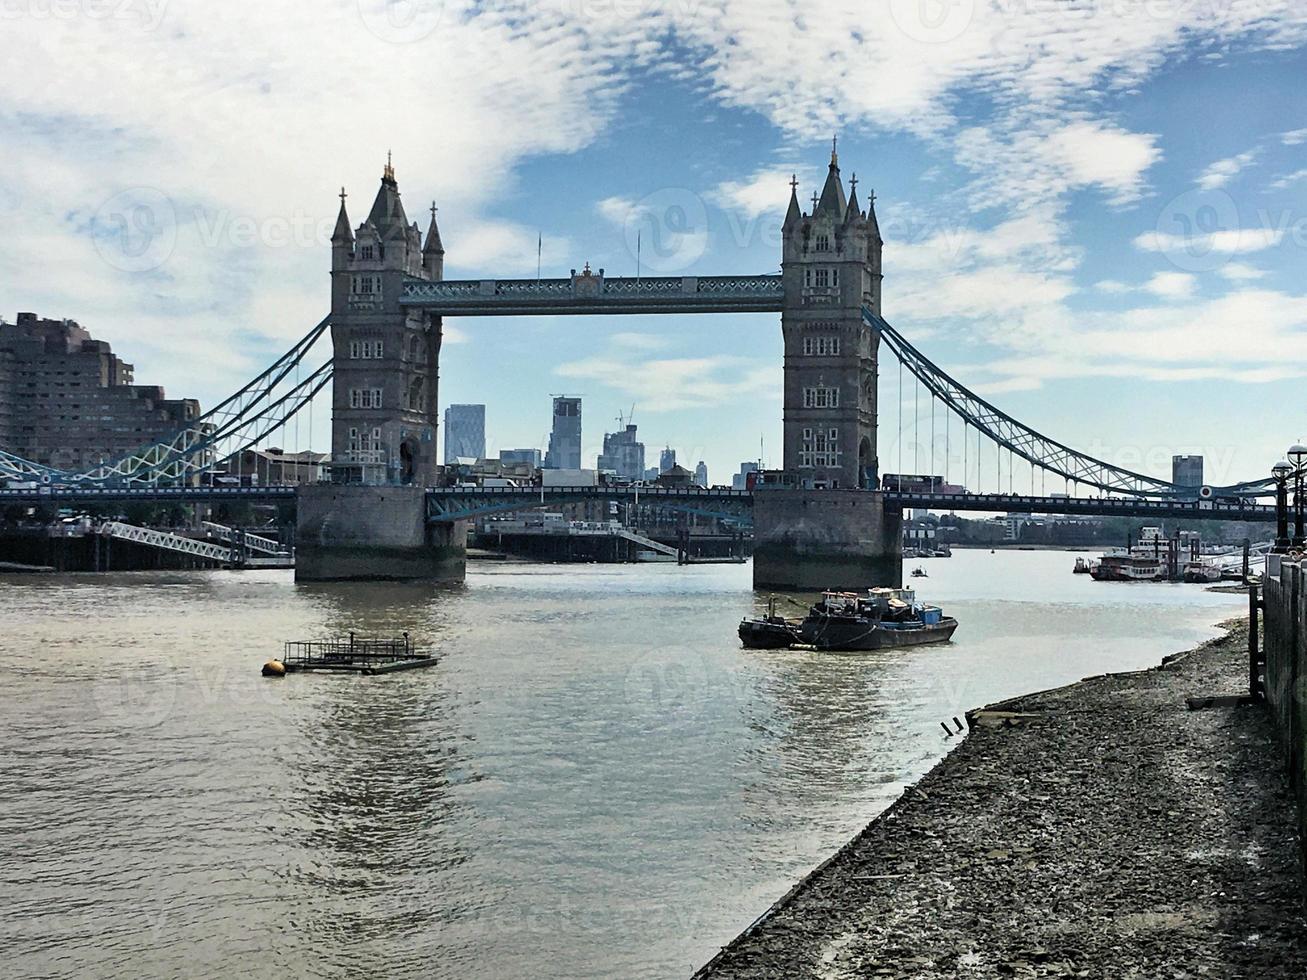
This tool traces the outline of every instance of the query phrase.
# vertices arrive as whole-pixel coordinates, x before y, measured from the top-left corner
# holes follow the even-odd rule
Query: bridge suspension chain
[[[1012,481],[1011,462],[1014,456],[1020,456],[1032,465],[1071,481],[1110,493],[1150,497],[1192,496],[1194,489],[1122,468],[1073,449],[1022,424],[952,378],[907,341],[892,325],[865,307],[863,321],[879,331],[882,339],[903,366],[921,382],[935,398],[994,443],[998,449],[995,471],[1002,487],[1001,449],[1009,451],[1009,485]],[[1262,480],[1217,489],[1217,493],[1239,496],[1258,496],[1267,492],[1268,481]]]

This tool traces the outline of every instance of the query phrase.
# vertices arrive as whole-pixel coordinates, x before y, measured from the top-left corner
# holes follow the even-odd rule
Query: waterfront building
[[[669,446],[660,452],[659,474],[666,473],[677,466],[677,462],[676,451]]]
[[[512,465],[519,464],[527,464],[533,469],[540,469],[542,461],[542,455],[540,449],[530,448],[520,448],[518,449],[500,450],[499,459],[501,463]]]
[[[645,469],[645,445],[637,439],[637,426],[629,423],[622,432],[605,433],[603,452],[598,458],[597,468],[602,471],[611,471],[624,480],[639,480],[643,477]]]
[[[644,472],[644,480],[647,482],[655,482],[660,474],[657,467],[648,467]]]
[[[732,475],[732,489],[741,490],[747,489],[747,483],[749,474],[758,472],[760,468],[758,462],[741,462],[738,474]]]
[[[486,455],[485,442],[485,404],[452,404],[445,411],[444,453],[443,460],[446,465],[459,458],[480,459]]]
[[[1204,457],[1200,455],[1175,455],[1172,459],[1172,482],[1180,486],[1193,487],[1201,487],[1204,482]]]
[[[581,469],[582,402],[580,397],[555,396],[553,400],[553,424],[543,468],[556,469]]]
[[[97,340],[72,319],[43,319],[32,313],[19,313],[15,324],[0,320],[0,447],[31,461],[65,470],[83,471],[113,460],[149,444],[167,440],[200,416],[199,402],[193,399],[167,399],[163,387],[134,384],[133,367],[114,354],[108,342]]]
[[[702,487],[708,487],[708,470],[705,462],[701,460],[696,465],[694,479],[696,484]]]
[[[313,484],[327,481],[329,477],[329,466],[330,458],[327,454],[308,451],[288,453],[278,447],[265,450],[248,449],[229,457],[220,464],[221,476],[231,480],[238,480],[243,485],[256,486]]]

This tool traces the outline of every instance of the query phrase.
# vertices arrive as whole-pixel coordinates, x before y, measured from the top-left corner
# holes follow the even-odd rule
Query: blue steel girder
[[[781,275],[653,277],[606,277],[600,274],[557,279],[515,280],[454,280],[433,282],[414,278],[406,280],[401,305],[450,316],[725,313],[730,312],[781,312],[785,300]]]

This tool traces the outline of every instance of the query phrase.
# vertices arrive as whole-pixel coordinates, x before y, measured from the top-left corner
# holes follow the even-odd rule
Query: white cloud
[[[1302,168],[1277,177],[1270,185],[1272,189],[1282,190],[1307,178],[1307,168]]]
[[[1174,272],[1159,272],[1152,277],[1143,288],[1157,297],[1168,299],[1187,299],[1192,293],[1197,280],[1194,276],[1186,273]]]
[[[781,367],[778,363],[728,355],[705,357],[638,360],[626,357],[600,356],[573,361],[559,366],[555,373],[562,377],[598,382],[636,400],[642,411],[661,412],[689,409],[706,409],[734,404],[743,399],[775,397],[781,386]]]
[[[1093,289],[1106,294],[1117,295],[1128,293],[1133,291],[1134,287],[1122,282],[1115,280],[1103,280],[1094,284]]]
[[[1258,228],[1254,229],[1233,229],[1206,234],[1185,235],[1153,231],[1141,234],[1134,239],[1134,245],[1143,251],[1169,253],[1188,252],[1205,255],[1211,253],[1231,255],[1253,253],[1277,246],[1284,238],[1284,229]]]
[[[1246,263],[1234,262],[1226,262],[1217,271],[1219,275],[1228,280],[1238,282],[1250,281],[1262,278],[1266,275],[1265,271]]]
[[[715,190],[715,196],[722,206],[738,211],[745,217],[751,219],[770,213],[780,220],[784,213],[789,199],[788,189],[793,174],[805,174],[805,182],[811,179],[811,171],[806,167],[793,166],[770,168],[758,171],[745,181],[729,181],[719,184]]]
[[[597,201],[596,210],[601,216],[618,227],[623,227],[640,214],[640,206],[631,199],[619,196],[613,196]]]
[[[1281,138],[1284,145],[1294,146],[1307,142],[1307,129],[1299,129],[1282,133]]]
[[[1225,185],[1255,160],[1260,150],[1253,149],[1228,158],[1216,161],[1207,167],[1197,180],[1198,186],[1204,190],[1215,190]]]

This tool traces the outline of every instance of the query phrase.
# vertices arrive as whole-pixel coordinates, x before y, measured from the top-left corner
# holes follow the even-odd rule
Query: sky
[[[1172,453],[1203,452],[1211,484],[1258,478],[1307,428],[1307,298],[1303,278],[1307,238],[1307,6],[1287,0],[540,0],[475,4],[459,0],[225,0],[0,0],[8,70],[0,74],[0,312],[75,318],[136,366],[136,379],[212,405],[250,378],[327,313],[331,230],[343,184],[356,224],[372,200],[389,150],[411,219],[438,203],[448,279],[532,275],[561,276],[588,263],[611,274],[635,274],[637,236],[645,275],[772,273],[780,265],[779,230],[794,173],[805,201],[822,179],[835,134],[845,179],[856,171],[861,195],[873,190],[885,245],[883,315],[944,370],[1037,430],[1122,466],[1167,477]],[[780,465],[782,349],[778,315],[447,320],[439,402],[485,402],[489,450],[545,445],[552,393],[583,396],[586,459],[633,409],[651,464],[665,444],[721,484],[746,459]],[[881,469],[946,472],[976,489],[1031,479],[1025,470],[1001,477],[954,434],[929,445],[929,410],[886,352],[881,367]],[[330,408],[315,412],[313,445],[326,448]],[[277,442],[307,449],[308,420]]]

